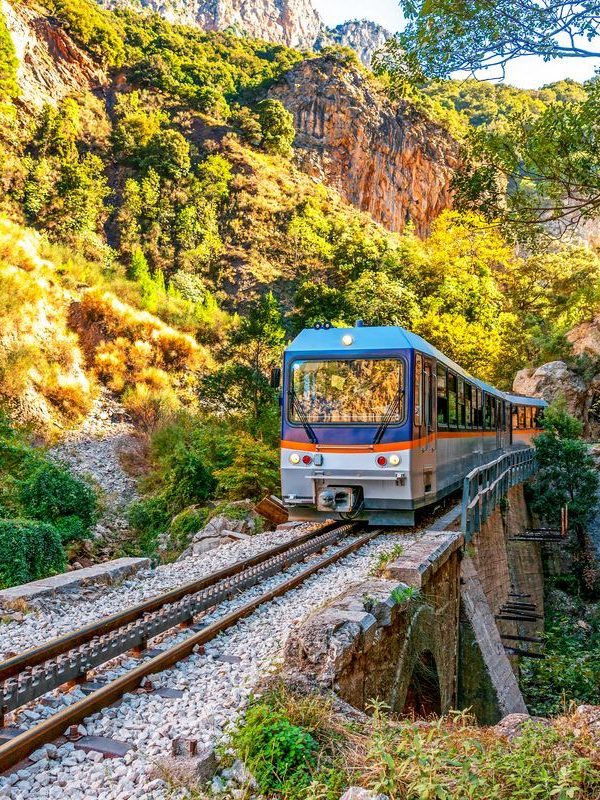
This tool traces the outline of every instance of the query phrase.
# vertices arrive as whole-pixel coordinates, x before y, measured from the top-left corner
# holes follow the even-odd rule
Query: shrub
[[[131,504],[128,510],[128,519],[130,526],[140,534],[132,552],[149,555],[155,551],[157,537],[168,531],[171,518],[165,499],[161,494]]]
[[[215,472],[215,476],[218,481],[217,492],[231,500],[250,498],[257,499],[265,494],[272,494],[276,492],[279,486],[279,456],[277,450],[245,433],[239,433],[232,443],[232,459],[230,465]]]
[[[317,742],[310,733],[299,726],[291,723],[284,715],[264,702],[251,707],[247,712],[243,724],[234,734],[232,742],[233,746],[246,763],[256,779],[260,792],[269,794],[282,792],[285,796],[303,796],[303,792],[311,781],[311,773],[316,765]]]
[[[123,396],[123,405],[145,431],[154,431],[160,423],[165,421],[176,409],[179,401],[172,388],[158,388],[147,383],[140,383],[128,389]],[[154,380],[158,376],[154,374]]]
[[[96,497],[94,491],[86,484],[71,475],[68,471],[50,463],[42,463],[22,485],[20,499],[27,516],[39,520],[51,522],[61,535],[62,541],[66,543],[85,536],[94,521],[96,513]]]
[[[4,588],[40,579],[63,570],[65,566],[65,557],[59,532],[52,525],[38,521],[13,519],[0,519],[0,587]]]

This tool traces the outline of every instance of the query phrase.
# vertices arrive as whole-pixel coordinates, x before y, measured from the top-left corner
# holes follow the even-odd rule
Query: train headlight
[[[299,464],[300,460],[300,456],[296,453],[292,453],[289,457],[289,461],[293,464]]]
[[[387,460],[385,456],[382,455],[376,458],[377,463],[380,467],[384,467],[387,463]]]
[[[349,346],[352,345],[353,341],[353,337],[351,335],[347,334],[342,337],[342,342],[345,346]]]
[[[302,462],[306,465],[310,465],[312,462],[312,457],[308,455],[304,455],[302,458]]]
[[[401,459],[398,455],[394,454],[389,457],[389,462],[392,466],[396,466],[400,463]]]

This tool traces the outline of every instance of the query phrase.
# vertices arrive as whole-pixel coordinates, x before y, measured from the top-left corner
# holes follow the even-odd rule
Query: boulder
[[[583,322],[571,330],[566,336],[567,340],[572,344],[573,350],[573,354],[577,356],[585,353],[590,356],[595,357],[600,356],[600,314],[589,321]]]
[[[351,787],[341,796],[340,800],[389,800],[387,795],[378,793],[377,792],[359,787]]]
[[[513,391],[518,394],[541,398],[550,403],[560,397],[564,397],[569,413],[583,421],[586,428],[590,422],[589,417],[589,410],[593,400],[594,390],[591,381],[588,385],[582,376],[577,374],[562,361],[553,361],[534,369],[524,369],[518,372],[513,383]]]
[[[224,515],[218,515],[212,518],[203,528],[193,535],[190,545],[181,555],[178,560],[182,560],[191,556],[198,556],[229,543],[249,538],[256,530],[256,520],[249,511],[247,515],[240,519],[232,519]],[[246,509],[246,500],[241,502]]]

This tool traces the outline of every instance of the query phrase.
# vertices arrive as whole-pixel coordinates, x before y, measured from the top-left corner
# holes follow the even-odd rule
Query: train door
[[[435,368],[434,361],[422,355],[420,380],[422,416],[421,441],[423,488],[425,498],[434,494],[436,490],[436,433],[434,400],[435,396],[435,386],[434,382]]]
[[[505,425],[505,408],[504,403],[496,398],[494,401],[496,406],[496,449],[501,449],[503,444],[502,439],[503,430]]]
[[[424,417],[426,442],[424,450],[433,452],[436,448],[436,443],[434,421],[434,411],[433,400],[434,396],[433,377],[434,368],[433,361],[425,358],[423,372],[423,395]]]

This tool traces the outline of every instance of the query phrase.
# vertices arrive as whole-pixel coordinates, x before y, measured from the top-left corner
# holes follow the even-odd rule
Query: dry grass
[[[93,384],[83,372],[83,358],[76,336],[68,330],[67,316],[68,298],[54,280],[54,265],[39,254],[44,242],[38,235],[5,220],[0,220],[0,281],[2,288],[0,295],[0,398],[13,407],[18,407],[21,419],[48,426],[67,423],[79,417],[89,409],[93,393]]]

